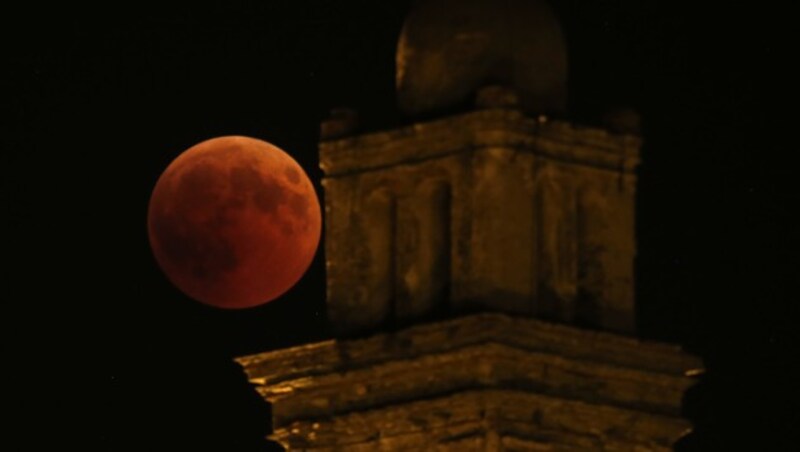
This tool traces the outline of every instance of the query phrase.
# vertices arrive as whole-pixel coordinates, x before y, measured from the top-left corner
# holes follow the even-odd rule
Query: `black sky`
[[[15,121],[2,136],[3,223],[8,226],[4,301],[11,315],[5,317],[12,407],[33,433],[21,435],[32,448],[45,439],[67,442],[57,431],[85,410],[92,414],[68,432],[83,438],[83,446],[112,450],[207,447],[217,445],[217,450],[272,450],[258,441],[266,432],[266,413],[231,357],[326,338],[322,250],[302,282],[283,298],[257,309],[233,312],[210,309],[189,300],[166,282],[151,257],[145,227],[148,196],[162,169],[185,148],[213,136],[239,134],[266,139],[294,155],[320,189],[316,147],[320,121],[333,106],[357,107],[366,131],[408,122],[394,110],[394,47],[409,1],[297,1],[214,7],[90,10],[72,6],[43,10],[34,6],[4,19],[5,104]],[[704,357],[710,372],[687,398],[687,414],[697,420],[698,431],[682,443],[683,450],[712,450],[761,440],[768,451],[797,434],[796,388],[791,370],[797,362],[795,322],[800,318],[792,283],[796,278],[796,235],[788,216],[797,202],[792,162],[789,64],[794,56],[787,12],[769,6],[632,0],[554,1],[570,46],[570,118],[591,124],[610,106],[634,106],[643,117],[645,146],[639,174],[637,292],[642,337],[676,342]]]

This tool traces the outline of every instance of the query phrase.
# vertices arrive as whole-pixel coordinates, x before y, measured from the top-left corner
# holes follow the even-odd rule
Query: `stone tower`
[[[328,313],[338,339],[238,359],[272,408],[274,435],[288,450],[450,450],[454,451],[569,450],[667,450],[690,426],[680,418],[681,398],[702,363],[673,346],[636,340],[633,290],[635,173],[641,139],[548,118],[563,114],[566,103],[567,57],[559,23],[544,1],[430,0],[420,2],[408,16],[397,47],[397,105],[411,118],[427,118],[394,130],[356,135],[354,113],[338,110],[323,124],[319,158],[324,173]]]

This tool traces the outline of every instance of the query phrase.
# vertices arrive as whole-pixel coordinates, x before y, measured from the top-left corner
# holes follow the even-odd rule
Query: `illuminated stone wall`
[[[465,451],[536,450],[640,450],[667,451],[691,426],[679,416],[683,392],[694,383],[690,377],[701,365],[700,361],[672,346],[501,314],[479,314],[355,340],[333,340],[239,358],[240,363],[262,396],[272,404],[273,438],[290,450],[326,451],[419,450]]]
[[[325,173],[325,247],[327,263],[329,316],[337,331],[345,333],[375,329],[443,313],[456,313],[478,309],[529,315],[620,332],[634,331],[633,273],[635,172],[640,142],[637,137],[526,116],[514,108],[489,106],[464,114],[384,132],[326,140],[320,145],[321,165]]]
[[[691,426],[680,416],[683,395],[703,368],[700,360],[670,345],[647,342],[601,330],[630,333],[634,330],[633,276],[635,171],[640,143],[638,137],[527,116],[517,109],[513,91],[493,86],[480,92],[475,111],[392,130],[353,136],[355,114],[339,110],[322,126],[321,165],[325,173],[325,246],[327,265],[329,318],[339,338],[238,359],[262,397],[272,405],[273,438],[290,450],[324,451],[421,450],[459,451],[628,450],[667,451]]]

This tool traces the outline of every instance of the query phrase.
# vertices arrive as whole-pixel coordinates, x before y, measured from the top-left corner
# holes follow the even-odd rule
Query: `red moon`
[[[318,246],[321,230],[321,214],[318,199],[312,184],[300,165],[282,150],[264,141],[242,136],[229,136],[206,140],[186,150],[171,163],[160,177],[153,190],[148,209],[148,230],[151,247],[157,262],[170,281],[189,297],[206,304],[221,308],[234,309],[252,307],[274,300],[295,285],[309,267]]]

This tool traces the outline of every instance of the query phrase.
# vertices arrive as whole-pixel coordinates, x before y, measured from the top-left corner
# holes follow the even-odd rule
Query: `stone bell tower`
[[[478,106],[472,111],[388,132],[322,142],[320,162],[326,174],[326,242],[329,314],[335,328],[342,333],[369,330],[396,323],[405,324],[437,314],[488,310],[538,317],[626,333],[634,332],[633,274],[634,244],[634,195],[639,139],[525,115],[513,91],[491,86],[478,92]]]
[[[628,336],[635,332],[633,266],[635,253],[634,202],[640,138],[549,118],[565,116],[567,69],[566,47],[557,19],[543,0],[430,0],[419,2],[406,19],[397,50],[397,89],[399,109],[418,122],[393,130],[358,134],[355,113],[339,109],[323,125],[319,159],[324,173],[328,314],[339,339],[241,358],[240,363],[273,409],[273,437],[291,450],[667,450],[690,426],[679,417],[682,396],[701,363],[673,346],[639,341]]]

